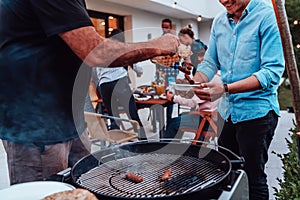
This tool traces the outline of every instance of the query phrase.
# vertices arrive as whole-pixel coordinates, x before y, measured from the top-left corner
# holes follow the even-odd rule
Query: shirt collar
[[[261,0],[250,0],[250,1],[245,10],[248,10],[248,12],[251,12],[256,6],[259,2]]]
[[[250,0],[250,1],[247,6],[243,12],[241,17],[240,20],[241,20],[247,16],[248,14],[249,13],[255,8],[258,3],[259,0]],[[232,20],[233,15],[228,13],[227,12],[227,17],[231,22]]]

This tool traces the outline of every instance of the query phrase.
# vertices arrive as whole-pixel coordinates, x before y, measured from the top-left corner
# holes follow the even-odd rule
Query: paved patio
[[[290,138],[289,134],[290,132],[289,130],[294,127],[293,123],[293,119],[295,119],[295,117],[294,113],[289,113],[286,111],[281,111],[281,118],[279,119],[279,123],[276,130],[275,136],[271,144],[269,151],[269,160],[266,167],[266,172],[268,176],[268,180],[270,195],[270,199],[274,200],[275,198],[273,194],[274,192],[273,187],[279,188],[278,181],[275,179],[278,178],[283,178],[282,163],[279,157],[271,152],[273,151],[280,154],[288,152],[288,148],[286,143],[285,138]]]

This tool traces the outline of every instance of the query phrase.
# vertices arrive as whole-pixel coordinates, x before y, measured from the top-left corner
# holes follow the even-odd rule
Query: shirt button
[[[230,74],[233,72],[229,71],[227,72]]]
[[[231,58],[233,55],[233,53],[230,53]]]

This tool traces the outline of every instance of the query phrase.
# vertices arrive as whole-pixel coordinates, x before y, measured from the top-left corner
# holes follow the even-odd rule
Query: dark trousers
[[[235,153],[245,158],[245,170],[247,174],[249,182],[249,195],[250,199],[255,200],[269,200],[269,194],[267,182],[267,176],[264,171],[265,169],[265,165],[268,159],[268,149],[273,138],[274,134],[278,121],[278,117],[274,111],[270,111],[267,115],[261,118],[233,124],[231,119],[225,121],[224,126],[218,129],[222,131],[219,140],[219,145],[227,148],[231,150]]]
[[[123,77],[123,78],[110,82],[101,84],[97,89],[101,96],[102,97],[105,108],[107,109],[108,115],[113,116],[120,117],[119,114],[119,110],[121,106],[124,111],[125,111],[129,118],[137,121],[141,127],[139,138],[146,138],[142,123],[139,117],[137,108],[135,100],[132,94],[131,88],[129,86],[128,77]],[[118,124],[113,120],[111,120],[111,128],[114,129],[120,129]]]

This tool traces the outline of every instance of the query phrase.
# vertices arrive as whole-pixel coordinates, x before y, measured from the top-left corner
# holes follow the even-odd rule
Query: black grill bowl
[[[193,199],[216,199],[222,191],[221,188],[232,169],[230,161],[225,155],[213,149],[197,145],[193,145],[185,143],[161,142],[135,142],[98,151],[83,158],[75,164],[71,171],[72,180],[77,187],[84,188],[94,193],[100,200],[123,199],[170,199],[174,200]],[[131,171],[145,177],[143,183],[134,183],[128,180],[123,176],[127,171]],[[163,173],[166,168],[171,168],[172,172],[170,180],[165,182],[159,181],[159,175]]]

